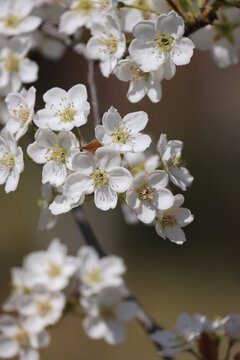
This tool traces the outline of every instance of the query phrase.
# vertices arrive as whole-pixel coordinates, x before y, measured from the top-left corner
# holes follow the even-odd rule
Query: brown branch
[[[137,304],[139,308],[138,312],[136,317],[139,323],[151,341],[158,351],[162,349],[161,348],[158,343],[151,339],[151,336],[155,331],[164,329],[163,327],[153,320],[146,312],[141,304],[133,293],[124,285],[121,289],[124,298],[134,300]],[[106,256],[105,252],[99,243],[81,207],[73,208],[72,212],[77,223],[78,227],[84,236],[86,243],[90,246],[94,247],[98,253],[100,257]],[[163,357],[164,360],[175,360],[171,357]]]
[[[96,76],[95,71],[97,62],[91,59],[89,59],[88,62],[88,73],[87,77],[88,85],[90,91],[91,99],[91,103],[93,110],[93,114],[94,118],[93,122],[95,126],[101,124],[100,114],[99,111],[99,106],[97,93]]]

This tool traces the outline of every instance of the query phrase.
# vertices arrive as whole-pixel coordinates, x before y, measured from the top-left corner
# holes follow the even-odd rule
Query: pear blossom
[[[35,124],[40,128],[49,128],[55,131],[60,131],[64,129],[67,131],[85,124],[90,110],[90,106],[87,100],[87,91],[85,85],[79,84],[72,87],[68,92],[60,88],[55,87],[49,90],[43,95],[43,99],[45,102],[45,108],[38,111],[34,120]]]
[[[25,321],[21,319],[18,320],[11,316],[7,315],[2,315],[0,318],[0,357],[6,359],[19,355],[20,360],[39,360],[39,355],[37,350],[44,347],[48,346],[50,340],[50,336],[46,331],[36,332],[30,331],[26,325]]]
[[[104,77],[108,77],[113,71],[117,64],[118,59],[120,59],[124,54],[126,47],[125,37],[117,23],[111,16],[107,15],[98,20],[93,23],[91,30],[93,36],[89,40],[87,44],[87,51],[90,57],[91,58],[100,60],[100,69]]]
[[[50,129],[38,129],[35,135],[35,139],[36,141],[28,146],[27,151],[28,155],[37,163],[44,164],[42,172],[42,180],[43,184],[49,182],[51,185],[58,186],[63,184],[67,176],[67,169],[72,170],[72,160],[74,156],[79,152],[78,146],[78,142],[74,134],[65,130],[63,130],[56,134]]]
[[[109,148],[102,147],[97,149],[94,155],[87,153],[81,153],[74,156],[72,164],[75,173],[71,174],[65,181],[63,193],[67,198],[75,198],[83,193],[88,194],[94,193],[94,200],[96,207],[105,211],[116,207],[118,198],[117,193],[122,193],[129,189],[132,181],[132,176],[128,170],[120,166],[121,164],[121,159],[120,154]]]
[[[50,291],[60,291],[68,285],[69,279],[77,271],[79,264],[79,260],[72,256],[67,256],[67,247],[60,243],[59,239],[54,239],[48,247],[46,251],[37,251],[29,254],[24,260],[24,269],[26,270],[25,283],[28,288],[31,289],[39,285],[43,286]]]
[[[24,0],[24,5],[22,0],[2,0],[0,3],[0,34],[7,36],[11,36],[18,35],[31,32],[35,30],[39,26],[41,22],[41,18],[36,16],[30,15],[31,12],[35,4],[35,0]]]
[[[115,14],[117,2],[116,0],[101,0],[97,1],[87,0],[70,0],[71,2],[69,11],[67,11],[61,16],[60,21],[59,28],[60,32],[67,33],[65,34],[71,35],[75,33],[79,27],[85,26],[88,28],[92,28],[92,23],[97,20],[108,14],[113,15]]]
[[[179,315],[177,323],[172,331],[166,330],[159,330],[151,335],[151,339],[155,342],[160,345],[162,349],[159,353],[162,356],[172,356],[182,351],[190,349],[194,343],[196,339],[200,336],[202,329],[202,324],[195,318],[186,313],[183,313]]]
[[[123,165],[130,171],[133,176],[146,169],[145,168],[146,154],[143,152],[131,153],[133,152],[127,152],[125,153],[124,154]]]
[[[123,282],[122,276],[125,272],[126,268],[123,261],[120,257],[111,255],[100,258],[98,254],[94,248],[89,246],[84,246],[79,249],[78,255],[79,260],[80,258],[79,276],[81,281],[81,285],[80,289],[82,294],[86,296],[92,295],[100,292],[104,288],[110,286],[120,286]]]
[[[44,330],[47,326],[52,325],[59,321],[62,315],[62,312],[65,306],[66,298],[64,294],[60,292],[51,293],[43,288],[39,287],[33,293],[23,295],[18,303],[17,310],[20,315],[23,316],[28,327],[28,329],[34,332],[37,331],[39,332]]]
[[[120,290],[115,287],[107,287],[100,292],[98,296],[88,299],[84,298],[80,301],[87,314],[83,321],[83,327],[85,331],[90,338],[97,339],[103,338],[106,342],[112,345],[121,343],[125,340],[126,334],[124,327],[122,323],[130,321],[135,317],[138,310],[138,307],[135,301],[125,300],[126,301],[121,300]]]
[[[191,185],[193,178],[189,172],[185,167],[181,166],[181,156],[183,145],[182,141],[176,140],[168,141],[166,134],[161,134],[160,138],[157,145],[157,149],[159,153],[160,157],[160,163],[163,168],[168,172],[170,179],[173,183],[175,185],[181,188],[181,190],[185,191],[187,187]]]
[[[129,58],[128,59],[120,60],[115,68],[114,73],[118,78],[120,80],[125,82],[130,81],[129,89],[127,93],[127,97],[130,102],[134,103],[138,102],[143,99],[146,94],[152,102],[155,103],[160,101],[162,97],[162,90],[161,81],[163,77],[162,71],[159,70],[157,71],[144,72],[136,62]]]
[[[52,229],[55,225],[57,221],[58,217],[53,215],[49,209],[49,206],[53,200],[54,196],[55,198],[55,192],[54,194],[53,187],[48,183],[46,183],[41,185],[41,197],[38,202],[38,204],[41,210],[40,215],[38,226],[38,230],[43,230],[47,229],[48,230]]]
[[[28,38],[20,37],[15,37],[8,40],[0,40],[0,91],[1,95],[5,95],[11,92],[15,92],[19,91],[23,83],[29,83],[33,82],[37,80],[38,72],[38,65],[33,61],[29,60],[26,56],[30,48],[31,44],[30,40]]]
[[[129,207],[136,211],[137,216],[139,220],[147,224],[152,222],[155,218],[156,214],[156,209],[161,209],[162,211],[171,208],[174,202],[174,198],[170,190],[166,189],[168,182],[168,175],[164,171],[158,170],[148,174],[143,171],[136,175],[133,180],[132,184],[130,188],[126,194],[126,201]]]
[[[28,130],[28,126],[31,122],[33,118],[34,114],[34,110],[36,94],[36,90],[33,86],[27,91],[23,88],[21,92],[13,93],[9,93],[6,98],[5,101],[7,105],[10,117],[9,121],[7,122],[6,129],[15,136],[16,140],[23,136]]]
[[[140,65],[141,70],[145,72],[154,71],[158,70],[165,62],[169,61],[171,66],[175,69],[175,65],[184,65],[189,63],[193,54],[194,44],[189,38],[183,37],[184,31],[184,20],[174,11],[170,11],[169,14],[163,14],[159,15],[155,22],[149,21],[142,21],[135,25],[133,29],[133,33],[136,39],[132,41],[129,47],[129,52],[133,60]]]
[[[186,240],[184,232],[182,228],[186,226],[192,222],[194,218],[190,211],[190,210],[181,207],[184,201],[184,197],[180,194],[174,196],[174,203],[172,207],[164,211],[160,210],[157,211],[157,215],[158,219],[155,226],[157,234],[164,239],[168,238],[171,241],[177,244],[183,244]]]
[[[98,125],[95,129],[95,136],[104,146],[108,146],[112,149],[121,153],[132,152],[142,152],[146,150],[149,146],[151,142],[151,138],[147,135],[142,134],[139,132],[146,127],[148,121],[148,117],[146,113],[142,111],[130,113],[128,114],[122,119],[117,110],[112,106],[104,115],[102,121],[103,125]]]
[[[1,185],[5,183],[5,192],[8,193],[12,191],[15,191],[18,185],[20,174],[24,171],[23,153],[21,147],[17,146],[16,140],[13,137],[5,128],[0,133],[0,183]]]
[[[234,8],[226,8],[226,9],[217,11],[217,19],[210,25],[208,25],[198,30],[191,35],[191,38],[196,46],[197,49],[202,50],[210,50],[212,56],[217,64],[220,68],[224,68],[234,64],[237,64],[239,60],[240,40],[240,9],[232,7]]]

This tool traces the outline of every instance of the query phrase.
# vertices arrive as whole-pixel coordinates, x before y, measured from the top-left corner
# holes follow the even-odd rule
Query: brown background
[[[128,267],[126,278],[127,283],[151,314],[165,326],[172,327],[179,313],[185,311],[192,313],[199,312],[211,317],[240,311],[240,297],[239,277],[240,271],[239,252],[240,248],[239,233],[239,185],[240,165],[239,131],[240,127],[239,106],[240,83],[239,65],[223,70],[218,69],[208,53],[196,53],[190,65],[177,68],[177,74],[172,80],[163,82],[163,100],[157,104],[152,104],[147,99],[135,105],[128,102],[126,98],[127,84],[122,83],[113,77],[106,79],[98,75],[101,114],[113,104],[123,116],[130,111],[143,110],[149,114],[150,121],[147,130],[157,142],[161,132],[167,133],[169,139],[181,139],[184,143],[183,157],[195,179],[193,185],[185,195],[187,205],[195,215],[195,222],[186,229],[187,243],[181,247],[157,237],[154,229],[141,225],[132,227],[125,224],[119,209],[105,213],[88,204],[87,212],[95,232],[107,252],[118,254],[124,258]],[[51,239],[58,235],[68,246],[73,255],[83,242],[71,214],[63,215],[55,228],[49,232],[36,230],[39,212],[36,201],[40,195],[41,168],[27,161],[17,191],[8,195],[1,190],[1,234],[0,277],[1,285],[0,300],[3,301],[9,293],[9,268],[20,264],[24,255],[38,248],[45,248]],[[53,360],[77,359],[90,360],[98,358],[104,360],[156,360],[160,358],[136,322],[129,324],[127,341],[122,345],[112,347],[101,341],[89,340],[83,332],[80,319],[68,317],[52,331],[52,341],[50,347],[42,352],[42,360]],[[69,52],[60,62],[55,63],[39,59],[40,69],[40,79],[37,84],[39,100],[46,90],[57,85],[66,89],[78,83],[86,83],[86,65],[83,60]],[[89,121],[83,130],[90,140],[93,136],[90,116]],[[190,359],[189,355],[183,354],[178,359]]]

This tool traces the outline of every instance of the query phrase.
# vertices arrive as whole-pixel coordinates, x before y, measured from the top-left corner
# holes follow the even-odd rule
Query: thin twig
[[[97,93],[96,76],[95,71],[96,65],[96,61],[89,59],[88,62],[88,72],[87,79],[90,92],[91,99],[91,103],[93,111],[94,120],[93,121],[95,126],[101,124],[101,121],[99,113],[99,106]]]
[[[150,340],[159,352],[161,349],[160,345],[153,340],[151,336],[155,331],[164,329],[163,327],[153,320],[145,311],[142,305],[131,291],[124,285],[121,289],[124,297],[128,299],[133,299],[137,304],[139,309],[136,317],[139,323],[147,334]],[[80,230],[84,236],[86,242],[89,246],[93,246],[98,253],[100,257],[106,256],[106,255],[102,247],[99,243],[85,215],[81,207],[79,207],[72,210],[73,215]],[[174,360],[173,358],[169,357],[163,357],[164,360]]]
[[[185,18],[185,16],[182,12],[176,5],[173,0],[167,0],[168,3],[171,8],[172,6],[172,9],[176,11],[184,20]]]

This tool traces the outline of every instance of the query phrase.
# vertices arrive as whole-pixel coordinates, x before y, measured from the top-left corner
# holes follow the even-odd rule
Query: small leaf
[[[102,144],[97,140],[95,140],[82,147],[80,148],[83,150],[85,150],[93,154],[94,154],[97,149],[103,146],[102,145]]]

